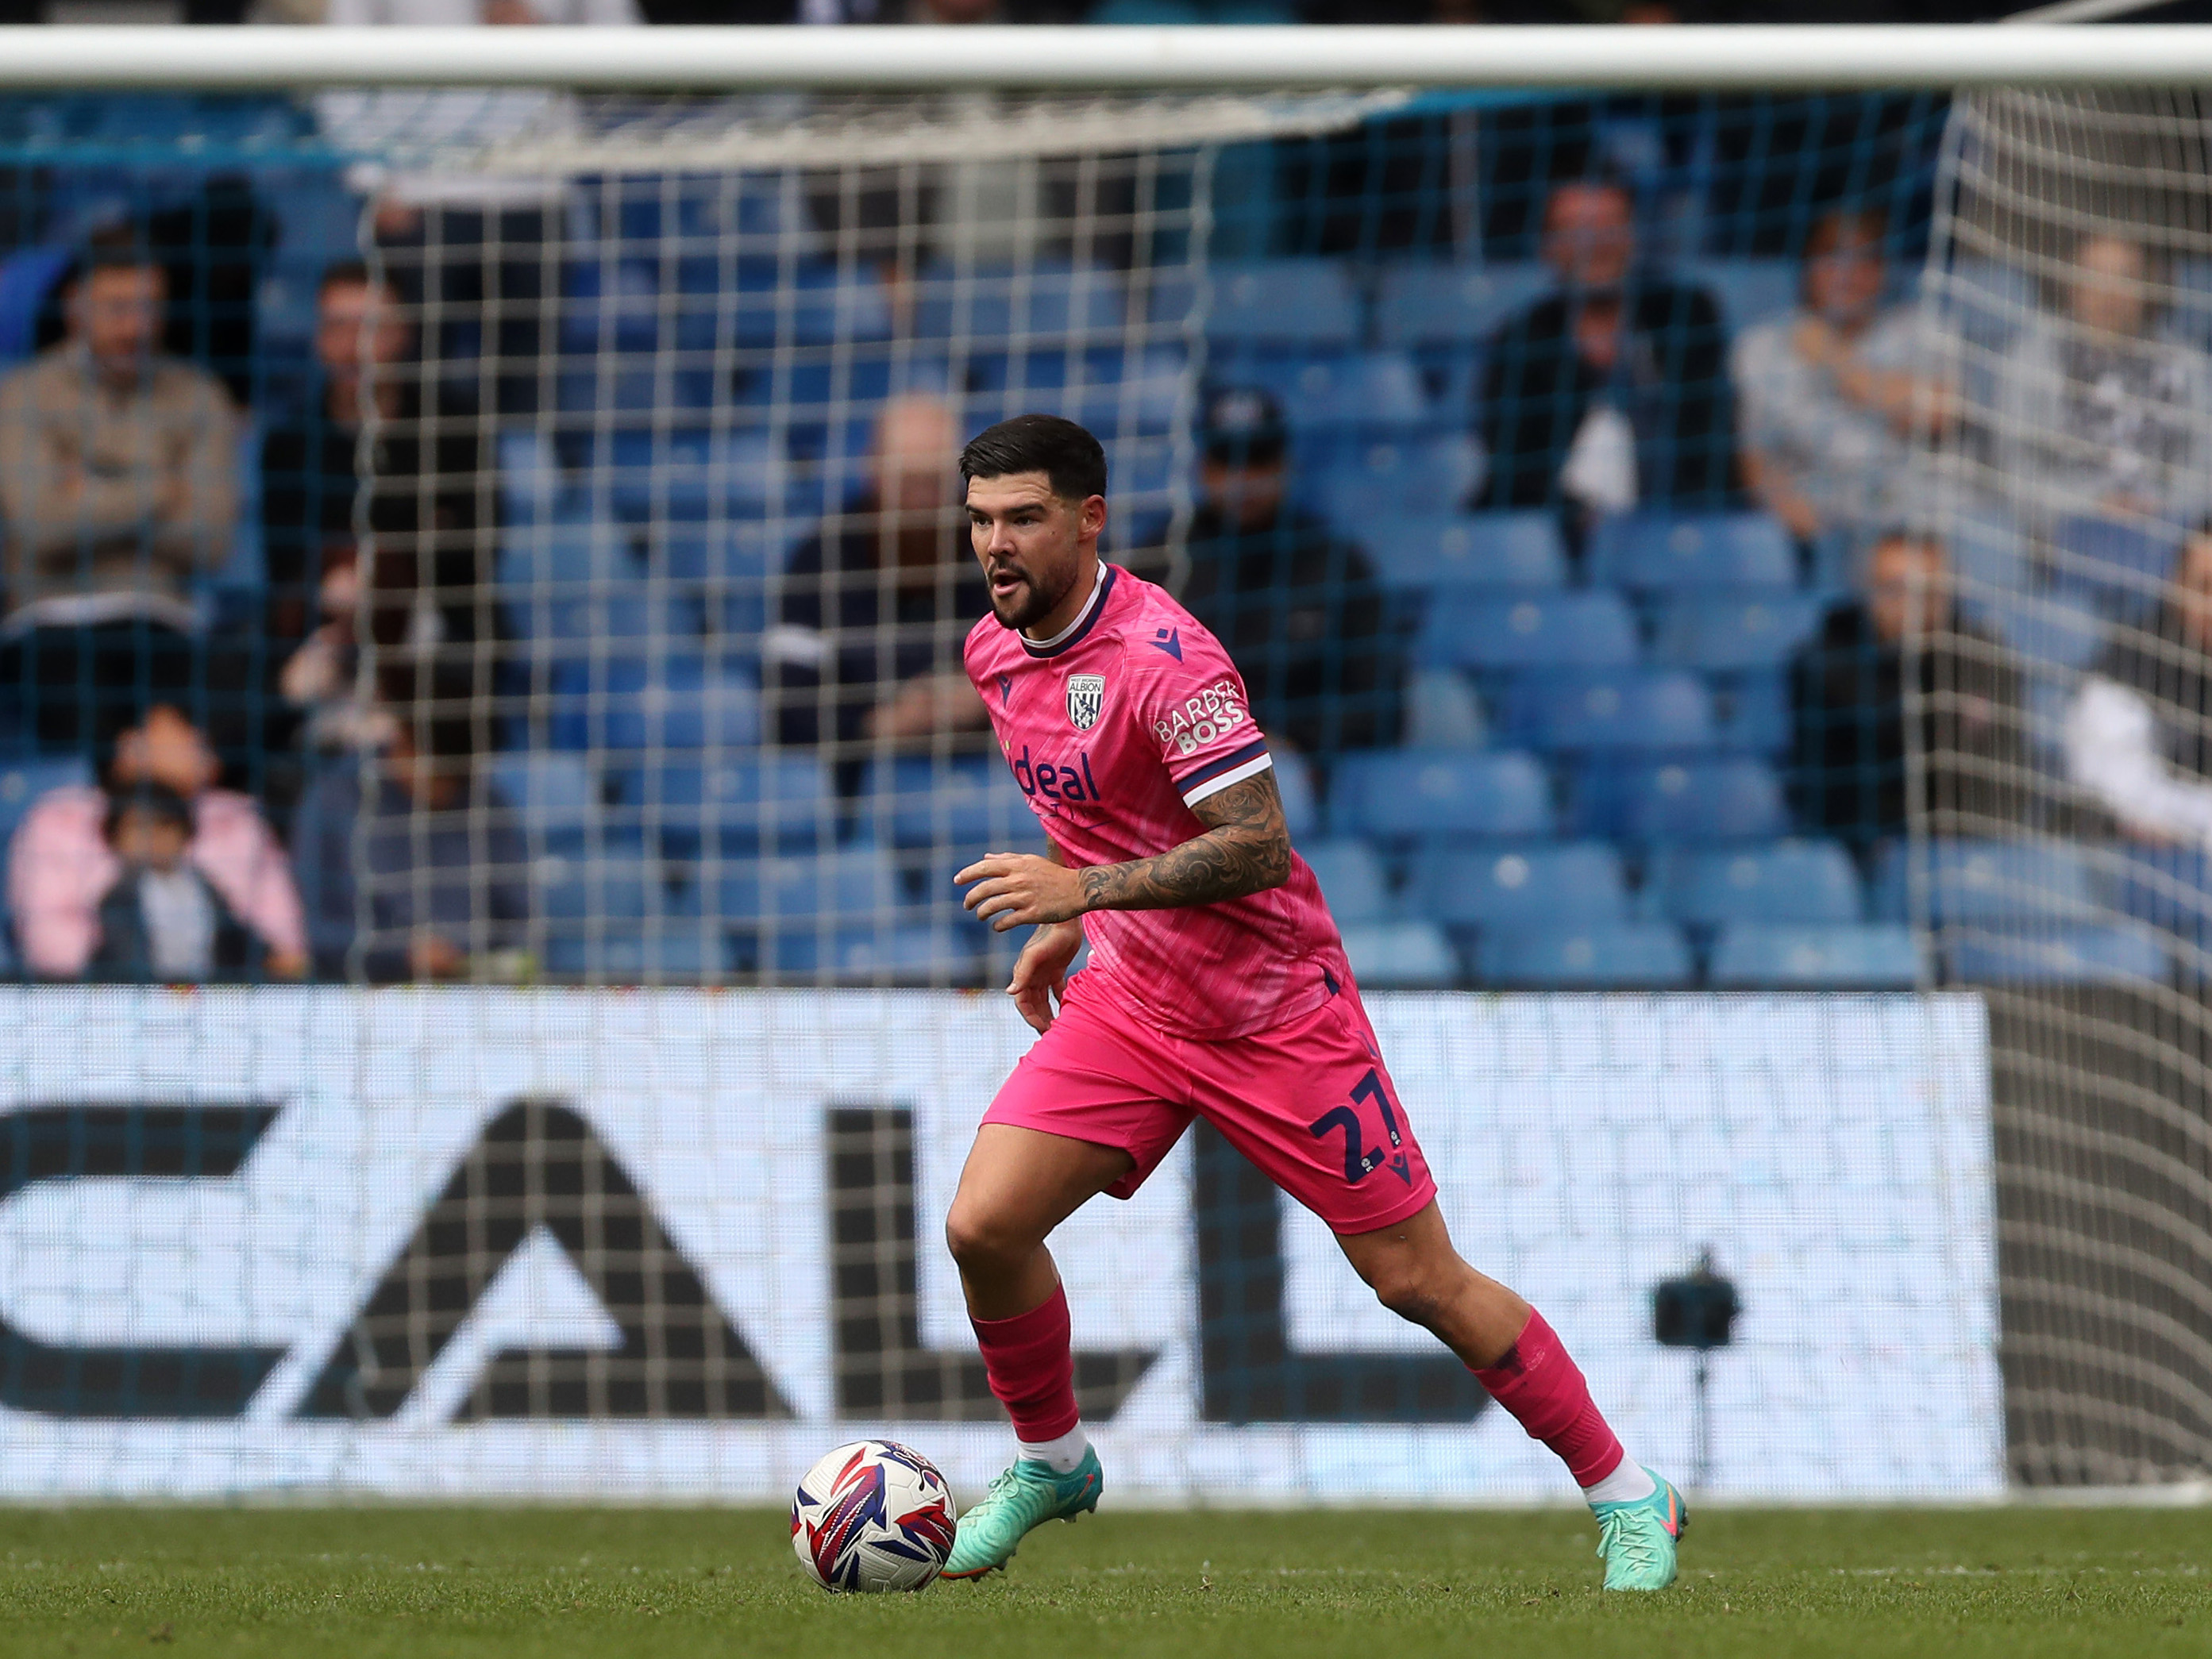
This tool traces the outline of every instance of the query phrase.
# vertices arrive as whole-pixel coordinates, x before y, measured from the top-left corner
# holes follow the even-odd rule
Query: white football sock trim
[[[1043,1462],[1059,1474],[1071,1474],[1080,1465],[1091,1445],[1084,1428],[1079,1425],[1065,1435],[1044,1443],[1030,1443],[1017,1439],[1020,1455],[1024,1460]]]
[[[1649,1497],[1656,1491],[1656,1485],[1648,1472],[1626,1454],[1615,1469],[1595,1484],[1581,1488],[1586,1501],[1591,1504],[1632,1501]]]

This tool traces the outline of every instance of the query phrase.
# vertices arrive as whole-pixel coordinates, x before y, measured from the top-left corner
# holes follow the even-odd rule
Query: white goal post
[[[562,86],[580,90],[1165,91],[1211,88],[1577,88],[1658,90],[1932,88],[2033,85],[2180,86],[2212,82],[2212,26],[2136,26],[2107,29],[2033,25],[2001,29],[1976,26],[1691,26],[1662,28],[1466,26],[1309,27],[983,27],[943,30],[729,27],[603,30],[40,27],[7,30],[0,58],[0,89],[264,89],[374,85]]]

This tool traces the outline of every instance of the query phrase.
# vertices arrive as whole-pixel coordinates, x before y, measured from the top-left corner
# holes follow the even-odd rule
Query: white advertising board
[[[974,1352],[939,1230],[976,1117],[1030,1038],[1000,998],[916,993],[38,989],[0,993],[0,1496],[161,1496],[261,1492],[780,1501],[823,1449],[861,1432],[890,1432],[928,1451],[969,1493],[1004,1464],[1009,1441],[969,1374],[958,1410],[854,1408],[854,1367],[951,1377]],[[1680,1472],[1691,1449],[1692,1358],[1652,1340],[1650,1289],[1709,1248],[1742,1296],[1735,1345],[1712,1356],[1712,1491],[1744,1497],[1897,1498],[1992,1494],[2003,1487],[1985,1032],[1978,1000],[1958,996],[1522,997],[1376,995],[1370,1008],[1463,1254],[1530,1296],[1567,1340],[1634,1455]],[[1055,1241],[1083,1351],[1127,1355],[1094,1431],[1117,1493],[1152,1500],[1509,1502],[1572,1495],[1555,1462],[1499,1411],[1448,1401],[1358,1421],[1235,1368],[1203,1310],[1202,1273],[1258,1274],[1290,1369],[1349,1364],[1385,1383],[1435,1346],[1371,1303],[1317,1223],[1285,1203],[1269,1232],[1206,1227],[1190,1138],[1133,1201],[1092,1204]],[[839,1279],[855,1249],[874,1279]]]

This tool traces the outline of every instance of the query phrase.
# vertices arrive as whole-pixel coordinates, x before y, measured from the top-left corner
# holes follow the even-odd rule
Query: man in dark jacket
[[[1862,844],[1905,832],[1908,804],[1904,679],[1907,637],[1914,642],[1930,833],[1968,836],[1990,834],[2000,820],[2017,817],[2027,776],[2019,674],[2004,647],[1959,617],[1951,598],[1945,550],[1930,538],[1894,532],[1879,542],[1870,555],[1865,594],[1831,611],[1820,634],[1799,651],[1790,669],[1796,735],[1792,793],[1800,819],[1809,829]]]
[[[1476,425],[1489,455],[1488,506],[1512,508],[1551,507],[1571,501],[1594,514],[1638,505],[1719,508],[1733,504],[1736,492],[1734,399],[1727,373],[1728,343],[1717,303],[1705,290],[1638,269],[1632,199],[1624,186],[1608,180],[1584,180],[1558,187],[1547,204],[1541,252],[1562,286],[1502,326],[1490,345]]]
[[[1223,642],[1245,681],[1255,716],[1267,736],[1315,756],[1388,745],[1397,741],[1402,691],[1399,641],[1365,556],[1322,521],[1288,501],[1287,434],[1274,401],[1265,392],[1230,388],[1211,394],[1202,412],[1204,500],[1192,519],[1188,538],[1188,573],[1179,597],[1185,606]]]

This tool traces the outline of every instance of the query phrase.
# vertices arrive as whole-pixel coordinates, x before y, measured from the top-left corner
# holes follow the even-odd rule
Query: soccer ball
[[[792,1510],[793,1546],[801,1565],[819,1584],[832,1591],[900,1591],[921,1589],[939,1574],[953,1547],[957,1516],[945,1480],[929,1459],[899,1443],[870,1439],[842,1446],[825,1455],[805,1476],[796,1491]]]

